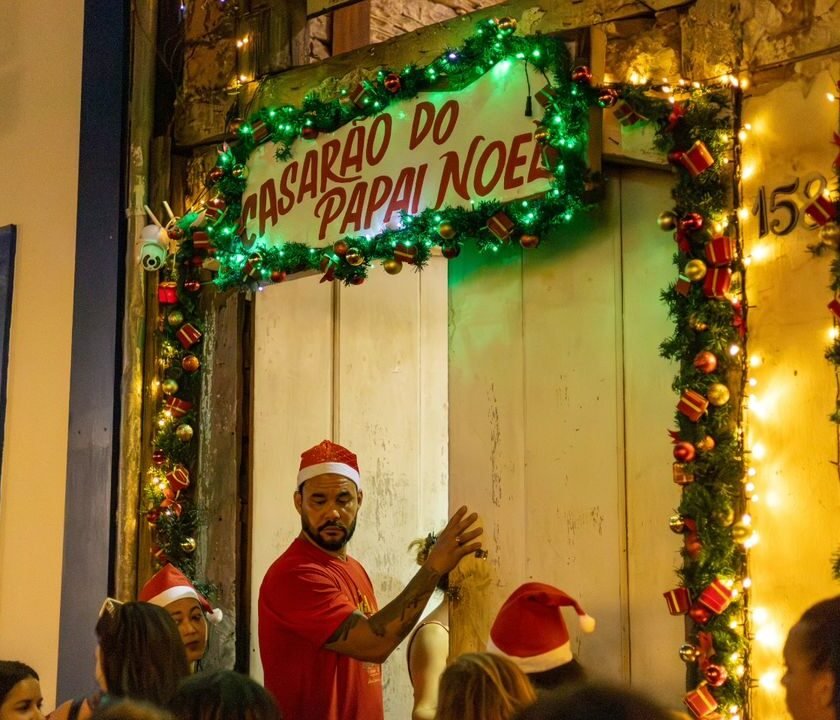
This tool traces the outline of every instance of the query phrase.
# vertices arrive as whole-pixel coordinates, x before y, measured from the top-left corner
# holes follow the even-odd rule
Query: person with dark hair
[[[595,684],[567,687],[541,696],[536,703],[516,716],[516,720],[668,720],[673,716],[642,695],[630,690],[604,685]]]
[[[259,684],[247,676],[228,670],[221,670],[210,673],[200,673],[185,680],[181,683],[169,706],[178,720],[282,720],[276,703],[269,693]]]
[[[441,676],[437,711],[434,720],[511,720],[517,712],[531,705],[536,698],[532,685],[522,671],[510,660],[495,654],[486,653],[467,653],[460,656],[449,665]]]
[[[40,686],[39,675],[29,666],[19,661],[0,661],[0,720],[43,720],[44,716],[41,710],[43,700]]]
[[[136,602],[121,603],[108,598],[103,605],[95,630],[98,642],[96,650],[96,677],[101,693],[93,697],[66,702],[51,713],[50,720],[86,720],[100,704],[105,705],[119,698],[128,698],[163,706],[170,700],[182,678],[189,674],[184,646],[173,620],[164,609],[148,603]]]
[[[166,564],[146,582],[138,595],[138,600],[156,605],[165,609],[175,622],[184,644],[188,661],[193,672],[197,669],[199,663],[206,653],[209,633],[208,623],[217,624],[223,619],[222,611],[218,608],[214,609],[205,596],[200,593],[183,573],[172,564]]]
[[[364,495],[356,455],[346,448],[326,440],[302,453],[293,499],[301,520],[301,534],[269,568],[260,587],[258,611],[259,643],[266,688],[273,694],[286,720],[380,720],[384,719],[381,665],[414,627],[442,575],[451,571],[462,558],[481,549],[481,528],[473,528],[478,516],[461,506],[442,531],[422,567],[397,597],[379,611],[371,580],[362,565],[347,554],[347,545],[354,533]]]
[[[95,711],[90,720],[176,720],[171,713],[152,704],[126,699],[106,704]]]
[[[412,720],[433,720],[436,712],[440,677],[445,668],[449,654],[449,573],[444,573],[439,579],[436,589],[443,593],[442,600],[417,626],[409,638],[406,650],[409,676],[414,696],[412,714]],[[430,551],[437,539],[436,533],[430,533],[424,538],[418,538],[409,545],[409,550],[416,550],[416,563],[421,566],[426,562]]]
[[[585,613],[577,602],[562,590],[543,583],[529,582],[518,587],[508,598],[499,611],[492,625],[487,650],[509,658],[527,675],[538,692],[548,691],[571,684],[580,683],[586,679],[585,671],[572,654],[568,630],[560,611],[560,607],[572,607],[578,615],[581,629],[585,632],[593,632],[595,625],[594,619]]]
[[[799,620],[790,630],[783,651],[786,670],[781,681],[786,693],[786,705],[793,720],[840,720],[840,595],[817,603],[805,611]]]

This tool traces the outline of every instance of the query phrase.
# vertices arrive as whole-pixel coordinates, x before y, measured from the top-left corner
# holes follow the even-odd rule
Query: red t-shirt
[[[260,587],[258,611],[260,653],[264,671],[264,685],[277,698],[284,720],[384,720],[381,674],[381,666],[324,649],[323,645],[347,617],[357,610],[369,616],[378,610],[371,581],[361,564],[351,558],[341,560],[323,551],[306,540],[298,537],[269,568]]]

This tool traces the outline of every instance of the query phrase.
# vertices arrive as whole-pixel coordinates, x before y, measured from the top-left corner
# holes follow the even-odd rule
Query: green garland
[[[673,258],[681,279],[661,293],[675,327],[673,334],[660,345],[661,356],[679,363],[672,387],[680,397],[686,390],[721,400],[721,385],[731,392],[729,401],[718,405],[711,403],[696,423],[680,411],[675,413],[677,428],[673,433],[678,474],[694,478],[684,486],[677,516],[671,519],[671,530],[684,533],[683,566],[678,574],[693,603],[688,646],[679,653],[689,661],[700,644],[700,633],[711,633],[715,655],[692,667],[688,685],[695,686],[709,676],[707,663],[725,670],[728,679],[718,687],[708,687],[721,707],[748,708],[749,664],[744,591],[720,615],[696,610],[699,595],[719,577],[736,585],[747,575],[747,561],[743,541],[749,530],[734,520],[745,511],[743,484],[745,473],[743,439],[740,432],[745,373],[745,308],[743,293],[743,264],[733,192],[732,171],[738,164],[737,130],[739,125],[740,97],[734,107],[729,88],[685,89],[679,102],[673,105],[649,88],[623,88],[621,95],[637,113],[656,124],[656,146],[674,159],[673,153],[684,152],[700,140],[716,162],[696,177],[678,164],[678,180],[672,192],[674,207],[660,216],[659,223],[663,230],[676,230],[677,251]],[[721,299],[706,297],[702,281],[690,281],[685,277],[687,263],[694,261],[693,270],[706,261],[706,244],[715,236],[729,236],[736,252],[729,268],[734,271],[733,294]],[[699,353],[713,353],[717,366],[710,372],[708,363],[694,362]],[[696,229],[692,213],[703,217],[702,227]],[[720,162],[735,151],[734,164]],[[735,356],[729,352],[733,345],[741,349]]]
[[[185,258],[194,255],[193,236],[196,229],[208,233],[218,273],[214,282],[221,288],[251,288],[261,283],[283,281],[288,274],[316,270],[350,285],[363,282],[373,261],[382,261],[391,273],[400,270],[399,250],[410,248],[415,266],[422,267],[437,244],[448,258],[456,257],[463,241],[472,240],[485,251],[497,251],[503,242],[487,231],[488,220],[501,210],[514,222],[523,243],[538,243],[540,234],[552,226],[568,223],[585,204],[584,195],[589,180],[586,159],[589,108],[599,101],[599,91],[589,85],[589,72],[583,67],[573,74],[567,49],[561,40],[544,36],[515,36],[516,21],[505,18],[484,21],[460,48],[449,50],[425,67],[408,66],[399,71],[384,68],[352,91],[344,90],[339,98],[324,99],[310,93],[299,108],[291,105],[261,109],[246,122],[235,122],[237,141],[220,149],[217,163],[206,179],[213,195],[181,224],[186,233],[181,252]],[[277,162],[288,160],[292,143],[333,131],[354,120],[382,112],[392,103],[413,98],[420,92],[445,88],[456,90],[467,86],[501,61],[521,62],[525,72],[530,67],[544,76],[556,95],[544,112],[541,140],[555,153],[550,186],[543,198],[513,202],[506,205],[492,200],[476,204],[472,209],[454,208],[427,209],[414,216],[402,213],[401,229],[386,229],[371,238],[349,236],[334,244],[315,249],[294,241],[277,246],[245,248],[240,235],[241,198],[246,185],[248,158],[257,145],[268,140],[278,144]]]

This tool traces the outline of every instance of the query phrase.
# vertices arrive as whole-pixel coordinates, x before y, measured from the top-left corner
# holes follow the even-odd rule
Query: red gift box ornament
[[[413,264],[416,262],[417,251],[417,247],[408,247],[399,243],[394,250],[394,258],[404,263]]]
[[[251,134],[254,144],[260,144],[266,140],[267,140],[270,134],[269,130],[265,123],[261,120],[258,120],[251,123]]]
[[[695,690],[688,692],[684,698],[684,703],[696,718],[704,718],[717,709],[718,704],[705,682],[702,682]]]
[[[364,109],[370,101],[369,92],[368,88],[363,84],[359,83],[349,94],[350,101],[360,109]]]
[[[680,274],[677,281],[675,285],[675,291],[684,296],[688,296],[692,285],[691,281],[686,275]]]
[[[716,614],[719,614],[726,610],[732,601],[732,589],[718,578],[703,590],[698,599],[698,603]]]
[[[196,231],[192,233],[193,250],[210,250],[210,244],[209,235],[204,231]]]
[[[493,235],[503,242],[508,241],[513,233],[514,225],[513,221],[502,210],[493,215],[488,219],[487,226]]]
[[[673,463],[673,479],[674,483],[680,486],[685,486],[694,482],[694,474],[686,471],[686,467],[684,463]]]
[[[706,243],[705,249],[705,253],[708,263],[717,267],[729,265],[733,261],[734,255],[734,244],[731,238],[723,236],[719,236]]]
[[[177,304],[178,300],[177,289],[177,283],[173,281],[164,281],[159,284],[158,289],[158,300],[161,305],[172,305]]]
[[[637,112],[626,100],[620,99],[615,105],[613,109],[614,116],[622,126],[631,126],[645,119],[642,115]]]
[[[702,141],[698,140],[686,151],[675,151],[669,154],[668,159],[672,162],[680,165],[688,171],[692,177],[696,177],[709,168],[714,164],[714,159],[706,146]]]
[[[835,219],[837,215],[837,209],[835,203],[831,201],[827,196],[820,195],[811,203],[805,208],[805,212],[817,225],[822,227],[830,221]]]
[[[830,302],[827,306],[836,317],[840,318],[840,301],[836,298]]]
[[[730,287],[732,275],[732,271],[728,268],[723,268],[717,267],[709,270],[705,277],[703,289],[705,295],[710,298],[715,298],[719,299],[724,298]]]
[[[170,395],[166,400],[164,404],[164,409],[170,413],[173,418],[179,418],[183,417],[191,410],[193,405],[190,401],[180,399]]]
[[[682,394],[677,406],[677,410],[694,422],[697,422],[707,410],[709,402],[705,397],[698,392],[693,390],[685,390]]]
[[[178,464],[170,471],[165,475],[171,489],[176,493],[176,497],[171,498],[177,500],[177,493],[189,487],[190,479],[188,470],[182,465]]]
[[[176,336],[184,349],[188,349],[201,340],[202,334],[196,327],[189,323],[186,323],[177,331]]]
[[[679,587],[663,593],[670,615],[677,615],[686,614],[691,606],[690,594],[687,588]]]
[[[557,100],[557,91],[548,84],[539,91],[534,96],[537,101],[543,108],[547,108]]]

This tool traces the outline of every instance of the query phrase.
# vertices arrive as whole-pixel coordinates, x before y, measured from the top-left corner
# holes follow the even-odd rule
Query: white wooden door
[[[377,268],[362,287],[333,289],[310,277],[268,288],[258,295],[255,308],[253,414],[251,666],[253,675],[261,680],[257,631],[257,591],[267,568],[301,530],[292,500],[300,452],[327,437],[345,445],[358,455],[366,495],[350,552],[368,568],[381,606],[393,599],[418,569],[407,551],[410,541],[442,526],[447,516],[448,450],[446,357],[447,351],[446,261],[435,257],[420,274],[407,267],[394,278]],[[412,696],[402,647],[384,664],[386,718],[410,718]]]

